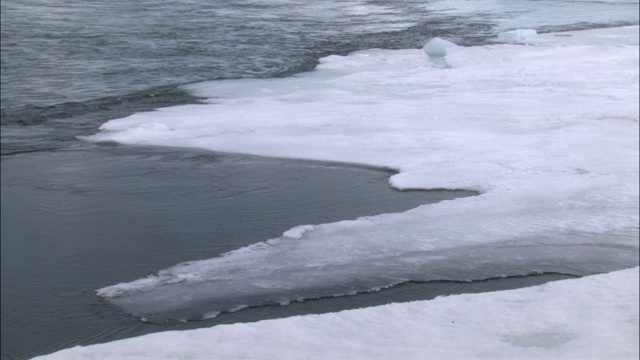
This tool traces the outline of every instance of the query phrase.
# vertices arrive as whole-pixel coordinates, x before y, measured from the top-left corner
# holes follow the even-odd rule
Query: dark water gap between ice
[[[2,358],[25,358],[80,344],[103,342],[173,328],[165,326],[144,324],[97,296],[95,290],[105,286],[141,278],[181,262],[215,257],[231,250],[279,236],[296,225],[325,223],[384,213],[402,212],[423,204],[477,194],[470,191],[397,191],[389,188],[388,179],[393,171],[360,166],[267,158],[189,150],[78,143],[56,151],[36,151],[1,157],[2,191]],[[288,316],[285,306],[281,309],[249,309],[236,321]],[[336,311],[342,308],[330,299],[301,307],[308,313]],[[198,322],[197,326],[207,326],[235,320],[237,313],[211,322]]]
[[[492,291],[530,286],[574,276],[556,273],[498,277],[475,281],[442,281],[408,282],[379,291],[358,293],[354,296],[324,297],[291,303],[285,306],[258,306],[220,314],[213,319],[165,324],[145,323],[96,295],[95,289],[141,278],[181,262],[211,258],[235,249],[279,236],[292,227],[303,224],[319,224],[384,213],[402,212],[421,205],[477,194],[466,190],[396,191],[387,186],[391,170],[331,163],[289,160],[181,149],[79,143],[63,150],[30,152],[1,157],[2,191],[2,358],[27,358],[74,346],[106,342],[160,331],[190,329],[239,322],[247,322],[305,314],[324,313],[397,302],[429,299],[443,295]]]
[[[379,291],[358,293],[354,296],[324,297],[291,303],[285,306],[257,306],[220,314],[213,319],[165,324],[145,323],[96,295],[96,289],[141,278],[181,262],[215,257],[231,250],[279,236],[292,227],[303,224],[319,224],[384,213],[402,212],[424,204],[478,194],[465,190],[397,191],[388,187],[388,178],[394,171],[361,166],[268,158],[191,150],[80,143],[62,150],[30,152],[1,157],[2,191],[2,359],[27,358],[74,346],[106,342],[160,331],[191,329],[238,322],[247,322],[305,314],[324,313],[397,302],[429,299],[443,295],[492,291],[537,285],[548,281],[575,277],[567,274],[553,273],[498,277],[475,281],[442,281],[408,282]]]

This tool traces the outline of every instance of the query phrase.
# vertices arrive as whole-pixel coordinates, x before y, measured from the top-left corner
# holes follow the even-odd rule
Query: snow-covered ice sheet
[[[310,315],[245,324],[223,325],[207,329],[163,332],[104,344],[67,349],[38,359],[138,359],[404,359],[636,359],[639,355],[639,272],[637,267],[611,273],[549,283],[540,286],[499,292],[442,297],[429,301],[402,303],[321,315]]]
[[[436,0],[423,3],[424,6],[440,15],[444,14],[464,17],[469,22],[489,19],[493,20],[497,31],[505,31],[520,28],[525,24],[532,27],[559,31],[569,26],[597,24],[638,24],[638,0],[570,0],[566,1],[548,0],[523,1],[501,0]]]
[[[513,43],[468,47],[446,44],[446,68],[433,63],[423,50],[371,50],[323,58],[315,71],[284,79],[248,79],[205,82],[185,87],[197,95],[208,98],[205,104],[170,107],[107,122],[88,140],[164,146],[190,147],[279,157],[355,163],[398,169],[389,184],[398,189],[467,189],[480,191],[482,195],[427,205],[399,214],[386,214],[329,224],[303,225],[285,232],[282,237],[243,248],[217,258],[180,264],[146,278],[101,289],[98,293],[133,314],[154,321],[201,318],[243,306],[285,303],[297,299],[339,295],[375,289],[411,280],[476,280],[490,277],[552,272],[586,275],[638,265],[638,157],[639,81],[638,26],[540,35],[525,29],[512,35]]]

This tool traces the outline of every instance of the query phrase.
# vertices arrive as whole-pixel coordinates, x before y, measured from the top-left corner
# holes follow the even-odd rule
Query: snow
[[[100,289],[97,293],[137,316],[161,322],[165,319],[203,319],[247,305],[285,304],[292,300],[373,290],[412,280],[476,280],[497,276],[552,272],[589,275],[638,266],[639,179],[638,120],[639,77],[638,26],[620,28],[546,34],[518,31],[505,35],[514,43],[471,47],[446,46],[446,68],[430,62],[423,49],[361,51],[349,55],[324,57],[315,71],[284,79],[248,79],[206,82],[185,87],[195,94],[208,98],[206,104],[171,107],[107,122],[88,141],[201,148],[208,150],[359,164],[397,169],[389,184],[398,189],[462,188],[480,191],[482,195],[427,205],[399,214],[387,214],[328,224],[300,225],[281,236],[215,258],[179,264],[149,277]],[[449,297],[430,301],[324,315],[233,325],[182,333],[162,333],[99,346],[66,350],[55,356],[70,358],[75,354],[152,357],[209,357],[213,354],[271,358],[393,358],[509,357],[538,358],[638,357],[637,269],[507,292]]]
[[[639,355],[639,295],[638,290],[639,272],[636,268],[516,290],[442,297],[429,301],[410,302],[320,315],[309,315],[244,324],[222,325],[207,329],[162,332],[105,344],[67,349],[38,359],[138,359],[408,359],[637,359]]]

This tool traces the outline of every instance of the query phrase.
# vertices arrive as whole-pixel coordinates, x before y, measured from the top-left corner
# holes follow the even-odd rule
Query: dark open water
[[[152,332],[329,311],[401,301],[430,298],[444,294],[495,290],[531,285],[566,276],[558,275],[499,279],[473,283],[408,284],[376,293],[241,310],[206,321],[162,326],[143,323],[94,295],[97,288],[137,279],[182,261],[209,258],[238,247],[279,236],[283,231],[300,224],[316,224],[388,212],[397,212],[440,199],[473,195],[469,192],[396,192],[387,187],[387,170],[183,150],[87,144],[75,136],[92,134],[105,121],[152,108],[199,102],[196,98],[178,89],[179,85],[197,81],[249,77],[280,77],[313,69],[321,56],[371,48],[417,48],[436,35],[464,45],[481,44],[496,34],[505,18],[534,22],[520,25],[546,31],[639,23],[637,2],[614,4],[553,1],[513,1],[462,11],[440,11],[456,7],[459,2],[435,1],[180,1],[123,1],[90,2],[29,0],[3,0],[1,57],[2,283],[2,358],[26,358],[79,344],[103,342]]]
[[[89,147],[23,154],[2,158],[2,356],[34,355],[74,344],[82,344],[166,329],[162,326],[141,326],[138,319],[130,317],[95,295],[96,289],[124,281],[131,281],[184,261],[210,258],[240,247],[280,236],[283,231],[300,224],[332,222],[364,215],[403,211],[427,202],[474,194],[470,192],[400,192],[390,190],[386,184],[390,172],[373,169],[169,149],[133,148],[118,146]]]

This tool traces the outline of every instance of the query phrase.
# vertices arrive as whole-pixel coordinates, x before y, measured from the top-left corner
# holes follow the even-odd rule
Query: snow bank
[[[164,332],[105,344],[67,349],[38,359],[138,359],[399,359],[637,359],[639,355],[639,294],[638,290],[639,272],[637,268],[577,279],[560,281],[523,289],[480,294],[441,297],[433,300],[390,305],[321,315],[312,315],[244,324],[222,325],[208,329]]]

